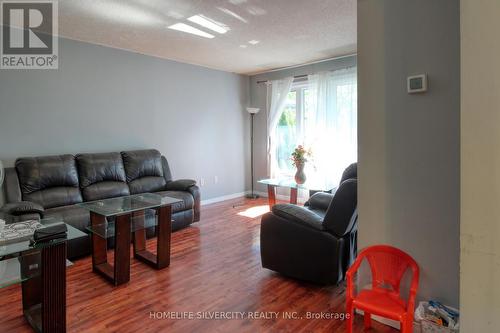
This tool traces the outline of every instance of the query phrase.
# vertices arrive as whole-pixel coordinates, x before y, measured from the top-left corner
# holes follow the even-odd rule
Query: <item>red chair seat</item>
[[[368,312],[399,321],[403,319],[406,313],[406,302],[398,296],[385,290],[377,289],[373,289],[371,290],[362,290],[353,300],[353,305],[357,308]]]

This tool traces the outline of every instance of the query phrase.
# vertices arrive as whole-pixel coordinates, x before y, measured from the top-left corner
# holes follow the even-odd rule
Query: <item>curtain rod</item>
[[[293,76],[294,79],[303,78],[308,77],[309,74],[303,74],[305,75],[301,75]],[[263,83],[267,83],[271,81],[269,80],[263,80],[255,82],[258,84]]]
[[[329,70],[329,72],[332,72],[340,70],[344,70],[356,67],[356,65],[351,65],[353,66],[349,66],[336,69],[332,70]],[[293,76],[294,79],[305,78],[311,75],[316,73],[311,73],[309,74],[305,74]],[[272,80],[261,80],[256,82],[258,84],[264,83],[268,83]]]

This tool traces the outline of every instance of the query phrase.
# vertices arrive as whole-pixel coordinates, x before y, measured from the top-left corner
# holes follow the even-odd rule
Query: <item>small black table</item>
[[[5,245],[0,245],[0,288],[9,286],[18,283],[22,283],[22,299],[24,316],[33,329],[37,332],[52,332],[57,333],[66,332],[66,241],[82,237],[88,237],[85,233],[67,224],[67,235],[65,239],[59,239],[36,245],[32,245],[29,240],[11,242]],[[41,219],[42,228],[64,221],[57,219]],[[17,222],[17,217],[1,214],[0,218],[8,223]]]

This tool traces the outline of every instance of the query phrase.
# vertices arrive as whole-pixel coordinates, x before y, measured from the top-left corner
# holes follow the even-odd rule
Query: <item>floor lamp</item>
[[[254,157],[253,159],[254,154],[253,150],[254,142],[254,117],[260,110],[259,108],[255,108],[247,107],[246,109],[249,114],[250,114],[251,118],[251,193],[246,195],[246,197],[252,199],[256,199],[260,196],[254,193]]]
[[[0,161],[0,190],[1,192],[3,182],[4,180],[4,170],[3,165],[1,159]]]

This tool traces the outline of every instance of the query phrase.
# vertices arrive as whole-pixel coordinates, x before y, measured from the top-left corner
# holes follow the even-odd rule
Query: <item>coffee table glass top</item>
[[[155,209],[146,209],[142,214],[131,216],[130,221],[131,228],[131,232],[135,232],[139,230],[151,228],[157,226],[158,222],[158,217]],[[107,238],[114,237],[116,232],[116,221],[112,220],[108,222],[107,220],[102,223],[94,225],[90,225],[85,229],[90,232],[102,238]]]
[[[297,184],[294,179],[295,178],[289,177],[284,178],[264,179],[258,181],[258,183],[271,186],[291,188],[310,190],[319,191],[328,191],[333,189],[337,187],[337,184],[329,181],[323,180],[308,179],[304,184]]]
[[[121,215],[143,210],[178,203],[183,201],[179,199],[170,197],[163,197],[159,195],[150,193],[141,194],[114,198],[82,203],[78,204],[79,206],[97,214],[107,217]]]

